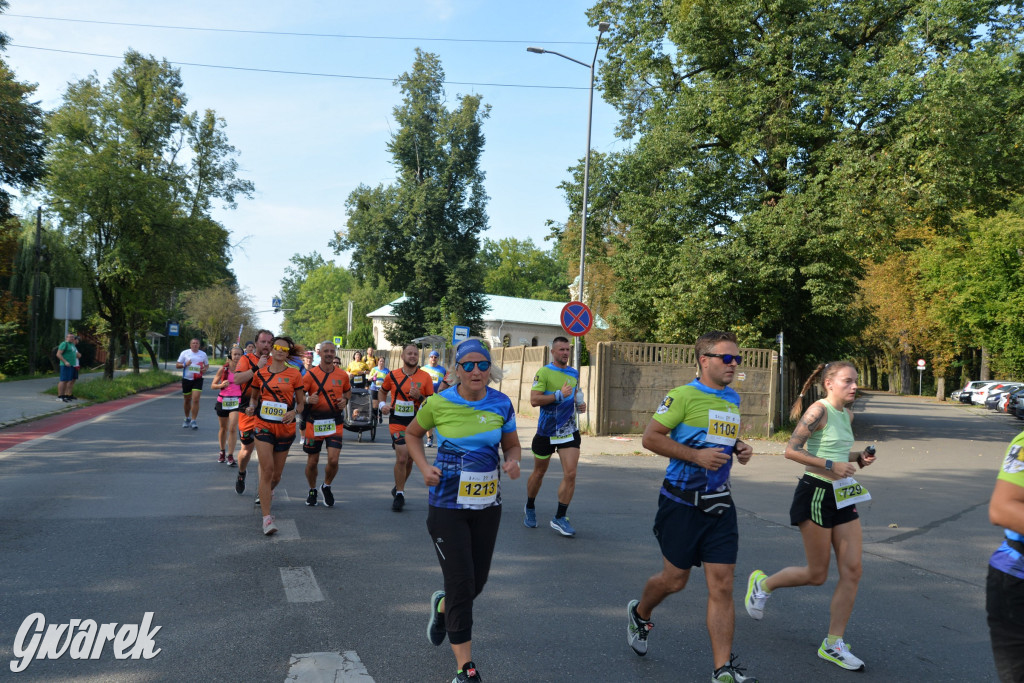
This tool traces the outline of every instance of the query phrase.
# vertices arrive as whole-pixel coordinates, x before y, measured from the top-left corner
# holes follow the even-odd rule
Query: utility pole
[[[41,235],[41,207],[37,207],[37,217],[34,253],[33,278],[31,302],[31,315],[29,361],[32,374],[36,374],[38,356],[37,352],[38,342],[39,292],[40,265],[42,260]]]

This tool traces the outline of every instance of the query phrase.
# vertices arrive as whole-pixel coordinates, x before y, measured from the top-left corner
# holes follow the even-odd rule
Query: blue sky
[[[4,57],[20,80],[38,84],[37,95],[45,109],[56,108],[68,83],[94,72],[104,81],[119,62],[115,59],[30,49],[24,46],[121,56],[129,47],[169,61],[385,78],[369,80],[252,72],[180,66],[190,110],[213,109],[227,121],[227,135],[239,152],[240,174],[256,184],[254,199],[240,201],[237,209],[215,214],[241,246],[233,252],[232,268],[258,310],[267,309],[292,254],[318,251],[329,260],[347,265],[347,255],[335,256],[327,243],[346,220],[344,200],[357,185],[391,182],[395,175],[384,145],[394,127],[391,111],[401,97],[391,80],[410,68],[416,46],[439,55],[449,81],[578,87],[582,90],[447,85],[450,103],[463,93],[479,93],[492,108],[484,127],[486,145],[483,157],[491,238],[529,237],[544,247],[545,220],[565,221],[568,211],[558,185],[585,152],[588,70],[556,56],[526,53],[527,43],[550,48],[588,63],[592,57],[596,28],[589,27],[584,13],[590,3],[567,0],[502,3],[467,0],[428,0],[373,3],[194,1],[168,2],[12,0],[0,27],[12,40]],[[112,22],[265,31],[416,38],[412,40],[310,37],[177,30],[33,19],[15,15]],[[592,148],[605,152],[624,148],[615,138],[616,113],[595,95]],[[261,314],[261,325],[277,330],[282,314]],[[468,38],[523,42],[441,42],[429,38]]]

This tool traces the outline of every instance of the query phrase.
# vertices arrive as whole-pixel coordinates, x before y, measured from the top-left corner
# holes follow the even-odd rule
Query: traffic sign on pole
[[[926,363],[925,359],[918,359],[917,364],[918,368],[924,369],[926,367]]]
[[[568,334],[575,337],[583,336],[591,329],[593,322],[593,315],[589,308],[583,303],[578,301],[571,301],[564,306],[560,314],[560,323],[563,329]]]

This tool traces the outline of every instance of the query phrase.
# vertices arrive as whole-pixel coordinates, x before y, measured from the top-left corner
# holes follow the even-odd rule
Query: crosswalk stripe
[[[324,600],[324,596],[319,588],[311,567],[283,567],[279,568],[287,600],[291,602],[319,602]]]
[[[369,674],[354,650],[340,653],[330,652],[295,654],[291,656],[288,675],[285,679],[286,683],[373,683],[374,679]]]

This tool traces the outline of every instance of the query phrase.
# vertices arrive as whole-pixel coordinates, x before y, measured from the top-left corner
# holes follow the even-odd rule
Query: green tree
[[[847,355],[869,316],[856,305],[865,263],[920,244],[904,226],[947,226],[958,211],[972,207],[989,213],[1006,205],[1024,186],[1020,57],[1020,2],[941,3],[928,0],[898,2],[789,0],[769,5],[751,0],[732,1],[601,0],[588,12],[592,21],[610,20],[614,27],[600,74],[604,96],[621,113],[619,135],[634,141],[631,148],[599,163],[592,208],[596,237],[614,243],[609,258],[621,283],[614,294],[620,310],[613,322],[630,338],[688,342],[710,326],[736,329],[746,344],[765,344],[778,330],[786,331],[795,358],[805,361]]]
[[[43,112],[38,103],[31,101],[37,87],[17,81],[14,74],[4,61],[0,59],[0,222],[12,218],[10,186],[24,189],[33,187],[43,173],[44,142],[43,125],[44,121]],[[7,35],[0,31],[0,51],[4,50],[9,40]],[[7,0],[0,0],[0,14],[6,11],[9,4]]]
[[[216,199],[233,208],[236,196],[251,196],[252,184],[235,177],[234,148],[227,144],[223,122],[209,109],[202,115],[185,111],[187,101],[178,69],[130,50],[123,63],[103,85],[95,75],[70,84],[61,105],[47,121],[51,142],[47,158],[49,170],[44,182],[50,209],[91,280],[89,285],[107,331],[109,352],[105,374],[112,377],[114,358],[119,347],[133,352],[134,365],[139,368],[133,341],[167,311],[167,292],[204,286],[228,278],[228,231],[208,214]]]
[[[358,187],[345,202],[349,212],[347,230],[330,242],[337,252],[352,250],[352,267],[358,279],[392,291],[406,291],[407,299],[395,306],[397,321],[386,333],[392,344],[428,334],[447,334],[453,321],[479,331],[486,304],[483,294],[483,274],[477,258],[480,247],[479,235],[487,226],[483,173],[479,163],[484,143],[482,124],[489,111],[478,96],[462,96],[456,109],[445,106],[444,73],[438,56],[417,50],[413,68],[396,80],[404,99],[393,111],[398,128],[387,145],[398,175],[393,186]]]
[[[568,295],[568,282],[566,276],[566,265],[554,251],[544,251],[538,248],[531,239],[523,240],[512,237],[496,241],[484,238],[480,258],[484,271],[483,289],[487,294],[555,301],[565,300]]]
[[[223,282],[209,287],[182,293],[182,307],[187,316],[186,322],[200,330],[213,345],[215,356],[218,345],[224,353],[237,339],[239,328],[255,327],[255,314],[250,301],[234,287]]]
[[[303,283],[313,271],[328,264],[318,252],[311,252],[305,255],[295,254],[289,259],[290,265],[285,268],[280,284],[280,296],[286,308],[293,308]],[[294,312],[286,310],[285,315],[284,326],[287,330],[289,317]]]
[[[365,337],[368,324],[366,314],[394,298],[393,293],[359,284],[350,271],[329,262],[310,272],[302,281],[294,299],[296,310],[288,313],[283,329],[297,340],[310,346],[339,334],[346,337],[346,345],[350,346],[355,342],[346,334],[347,326],[348,302],[353,301],[353,338],[359,331],[360,339]],[[372,344],[372,333],[365,346]]]

